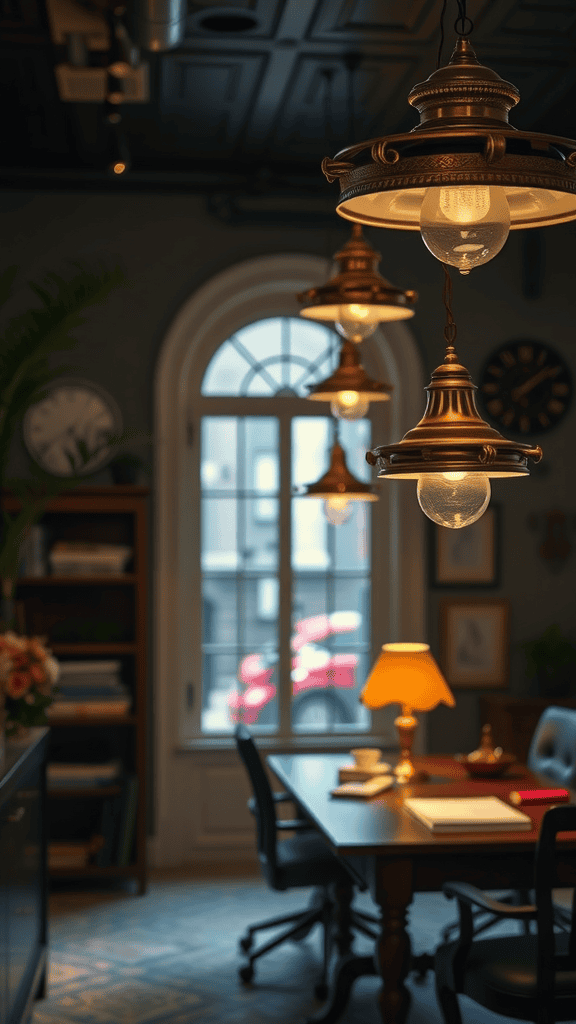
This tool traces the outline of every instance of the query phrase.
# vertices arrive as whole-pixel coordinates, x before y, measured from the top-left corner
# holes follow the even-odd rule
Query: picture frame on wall
[[[432,531],[430,581],[432,586],[444,588],[494,588],[498,586],[500,573],[500,506],[492,504],[476,522],[465,528],[456,530],[431,524]]]
[[[472,597],[465,599],[444,599],[441,604],[440,641],[441,663],[447,680],[451,686],[462,688],[504,688],[508,685],[509,667],[509,605],[507,601]]]

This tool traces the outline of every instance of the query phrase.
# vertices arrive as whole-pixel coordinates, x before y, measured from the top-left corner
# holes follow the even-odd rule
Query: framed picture
[[[441,660],[448,684],[458,687],[505,688],[508,683],[509,649],[509,606],[507,601],[482,598],[471,598],[459,600],[444,599],[441,605],[440,640]]]
[[[463,529],[456,530],[431,524],[433,532],[431,547],[431,585],[438,587],[497,587],[499,580],[499,570],[500,554],[499,548],[500,506],[491,504],[482,516],[473,524]]]

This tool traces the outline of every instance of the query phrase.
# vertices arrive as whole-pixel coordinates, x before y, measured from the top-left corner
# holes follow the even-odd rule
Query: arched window
[[[200,532],[202,614],[201,732],[206,735],[230,732],[238,720],[261,732],[329,732],[367,730],[371,719],[357,699],[371,663],[371,577],[370,542],[371,502],[350,502],[346,521],[333,526],[325,516],[323,500],[297,495],[304,485],[317,479],[326,470],[335,430],[328,404],[307,402],[308,385],[316,383],[334,370],[341,341],[328,327],[296,317],[271,317],[240,328],[217,349],[204,374],[199,398],[201,499]],[[346,452],[350,469],[362,480],[371,479],[365,453],[371,442],[370,420],[341,423],[338,437]]]
[[[327,468],[334,427],[327,404],[306,401],[307,385],[324,378],[335,364],[337,340],[330,328],[299,318],[295,295],[326,275],[325,262],[314,257],[291,255],[250,259],[217,275],[187,300],[169,329],[159,358],[156,381],[155,636],[157,776],[160,794],[159,815],[171,802],[174,748],[230,745],[234,718],[240,716],[264,737],[287,744],[296,735],[308,744],[371,729],[378,742],[395,743],[394,708],[370,718],[355,698],[383,641],[424,639],[424,588],[423,521],[412,490],[395,483],[379,485],[380,500],[369,507],[358,502],[348,523],[329,526],[319,500],[294,495],[294,489],[317,479]],[[340,437],[350,468],[361,479],[370,480],[365,449],[404,433],[422,414],[422,371],[410,330],[403,324],[391,324],[363,344],[363,361],[370,373],[394,384],[393,401],[374,405],[379,418],[341,424]]]

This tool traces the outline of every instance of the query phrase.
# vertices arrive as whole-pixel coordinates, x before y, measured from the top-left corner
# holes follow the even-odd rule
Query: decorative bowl
[[[463,765],[470,777],[474,779],[486,779],[497,778],[503,775],[511,765],[516,762],[516,757],[512,754],[502,753],[497,760],[491,761],[469,759],[469,756],[461,754],[455,755],[455,759],[458,763]]]

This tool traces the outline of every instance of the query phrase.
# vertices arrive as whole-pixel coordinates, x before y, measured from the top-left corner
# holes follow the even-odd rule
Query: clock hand
[[[539,383],[546,378],[554,376],[560,371],[560,367],[554,367],[550,368],[544,368],[527,381],[511,391],[511,397],[513,401],[517,401],[522,397],[527,394]]]

